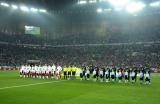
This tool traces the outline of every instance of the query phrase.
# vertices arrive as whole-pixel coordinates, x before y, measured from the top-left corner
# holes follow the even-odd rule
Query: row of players
[[[20,75],[21,79],[22,77],[26,78],[30,77],[35,78],[44,78],[42,79],[46,78],[49,79],[47,78],[51,78],[55,77],[56,74],[58,80],[58,78],[59,78],[62,71],[63,70],[61,66],[59,65],[57,65],[57,66],[53,64],[51,67],[51,65],[47,65],[47,64],[43,66],[39,65],[40,66],[34,65],[22,65],[20,69]]]
[[[60,76],[64,76],[64,79],[76,78],[77,73],[78,74],[80,75],[80,79],[83,80],[83,79],[88,80],[93,77],[94,82],[95,81],[100,79],[101,82],[105,81],[107,82],[112,81],[116,81],[117,78],[119,82],[122,82],[123,77],[125,79],[125,83],[130,82],[128,81],[132,82],[132,83],[137,81],[137,76],[139,76],[141,84],[142,83],[144,82],[144,78],[147,84],[150,84],[150,69],[146,67],[145,69],[143,66],[137,67],[130,67],[130,68],[126,66],[127,67],[123,68],[119,67],[120,68],[112,67],[113,66],[110,67],[106,66],[108,67],[101,66],[103,67],[99,67],[89,66],[91,67],[82,66],[82,68],[80,68],[73,66],[64,66],[63,68],[59,65],[57,65],[57,66],[53,64],[52,66],[48,65],[40,66],[41,65],[37,66],[36,65],[34,66],[26,65],[21,66],[20,71],[20,77],[25,77],[42,78],[54,78],[58,79],[62,77]]]

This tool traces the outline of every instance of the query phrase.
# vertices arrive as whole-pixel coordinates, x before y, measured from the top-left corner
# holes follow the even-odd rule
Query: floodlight
[[[119,7],[115,7],[114,10],[117,11],[121,11],[123,9]]]
[[[12,5],[10,6],[14,9],[18,9],[18,6],[14,5]]]
[[[5,3],[1,2],[3,3],[0,3],[1,6],[7,7],[11,6],[9,4]]]
[[[77,3],[80,4],[86,4],[88,2],[85,0],[81,0]]]
[[[108,2],[114,6],[119,7],[125,6],[131,1],[129,0],[108,0]]]
[[[38,9],[34,8],[31,8],[29,9],[33,12],[38,12]]]
[[[103,12],[102,8],[98,8],[97,11],[99,13]]]
[[[133,16],[137,17],[139,15],[135,14]]]
[[[94,0],[89,0],[89,3],[96,3],[98,1]]]
[[[160,6],[160,2],[158,0],[157,2],[153,2],[148,5],[152,7],[156,7]]]
[[[44,9],[39,9],[39,13],[40,12],[46,13],[48,11]]]
[[[134,13],[140,11],[145,7],[147,6],[143,3],[141,2],[131,2],[133,3],[129,3],[126,7],[126,11],[130,13]]]
[[[113,10],[110,8],[106,9],[103,10],[107,12],[109,12]]]
[[[107,2],[109,0],[99,0],[99,2]]]
[[[29,8],[25,6],[21,6],[20,8],[23,12],[24,11],[28,12],[29,10]]]

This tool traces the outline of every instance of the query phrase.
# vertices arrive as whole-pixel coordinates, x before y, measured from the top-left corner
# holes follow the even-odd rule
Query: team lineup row
[[[74,80],[78,75],[80,78],[80,80],[90,80],[92,77],[94,81],[100,80],[102,82],[107,82],[119,80],[118,81],[120,84],[123,80],[124,78],[125,83],[130,82],[134,83],[135,82],[137,81],[137,77],[139,77],[140,83],[144,83],[145,82],[148,84],[150,84],[150,69],[147,67],[139,66],[141,67],[130,67],[130,68],[126,66],[125,68],[119,67],[114,67],[112,66],[108,67],[101,66],[103,67],[97,67],[93,66],[87,67],[89,66],[83,66],[80,68],[74,66],[70,66],[66,67],[67,66],[61,67],[63,66],[57,65],[57,66],[53,64],[52,66],[48,65],[41,66],[33,65],[35,66],[26,65],[22,65],[20,69],[20,77],[27,78],[41,78],[43,79],[48,78],[46,79],[52,78],[61,79],[63,75],[64,80],[65,79],[69,79],[73,78]]]

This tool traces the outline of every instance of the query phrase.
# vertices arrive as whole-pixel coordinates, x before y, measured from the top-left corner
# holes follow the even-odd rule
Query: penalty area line
[[[0,88],[0,90],[9,89],[14,88],[25,87],[38,85],[49,84],[50,83],[63,82],[61,81],[51,81],[47,82],[39,83],[29,84],[16,86],[4,87]]]

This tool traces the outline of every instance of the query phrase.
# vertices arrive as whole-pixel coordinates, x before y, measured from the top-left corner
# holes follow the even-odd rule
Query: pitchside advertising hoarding
[[[32,26],[25,26],[25,34],[36,35],[40,35],[40,27]]]

